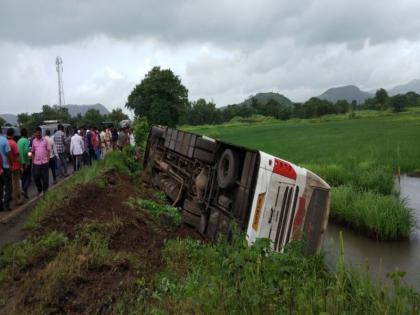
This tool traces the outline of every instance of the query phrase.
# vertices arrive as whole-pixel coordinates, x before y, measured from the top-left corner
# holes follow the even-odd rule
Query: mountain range
[[[364,91],[354,85],[344,85],[346,86],[341,86],[330,88],[317,97],[334,103],[340,100],[346,100],[349,102],[355,101],[359,104],[363,104],[366,99],[374,96],[376,91]],[[267,93],[259,93],[246,99],[246,100],[238,104],[241,106],[250,106],[254,97],[259,102],[265,104],[272,99],[283,105],[292,106],[293,102],[283,95],[278,93],[269,92]],[[413,80],[405,84],[396,86],[387,90],[389,95],[392,96],[399,94],[404,94],[411,91],[420,94],[420,80]],[[226,106],[219,108],[222,109],[226,108]]]
[[[268,92],[264,93],[258,93],[255,95],[250,97],[238,105],[241,106],[250,106],[252,102],[252,99],[256,99],[259,103],[266,105],[270,100],[274,100],[280,104],[288,106],[292,106],[293,102],[282,94],[271,92]]]
[[[417,80],[413,80],[408,83],[403,85],[399,85],[395,87],[388,90],[389,95],[393,96],[394,95],[400,94],[404,94],[411,91],[420,94],[420,79],[415,79]]]
[[[344,86],[341,86],[330,88],[317,97],[334,102],[341,100],[346,100],[351,103],[354,99],[359,104],[363,103],[366,99],[374,96],[375,91],[364,91],[354,85],[348,85]],[[285,96],[281,94],[273,92],[268,92],[264,93],[259,93],[246,99],[237,105],[244,106],[250,106],[254,97],[259,102],[265,104],[272,99],[283,105],[292,106],[293,102]],[[97,103],[98,104],[86,105],[78,105],[74,104],[66,105],[71,116],[75,116],[78,114],[84,115],[86,111],[92,108],[99,110],[102,115],[110,113],[104,105]],[[411,91],[420,94],[420,79],[416,79],[405,84],[396,86],[392,88],[387,89],[389,95],[391,96],[399,94],[403,94]],[[17,115],[11,114],[0,114],[0,116],[14,126],[17,122]],[[227,108],[224,106],[219,108],[222,109]]]
[[[351,103],[354,99],[359,104],[363,103],[366,99],[375,95],[376,90],[370,92],[361,90],[357,86],[351,85],[344,86],[336,87],[329,89],[320,95],[319,98],[328,100],[332,102],[335,102],[339,100],[346,100]],[[404,94],[411,91],[420,94],[420,80],[416,79],[409,82],[405,84],[396,86],[392,88],[387,89],[388,95],[393,96],[399,94]]]
[[[98,109],[101,115],[109,114],[109,112],[107,108],[103,105],[99,103],[95,103],[97,104],[87,105],[79,105],[73,104],[65,105],[64,107],[68,108],[69,113],[72,117],[76,116],[80,113],[82,116],[90,109]]]
[[[327,90],[318,97],[321,99],[327,100],[334,103],[340,100],[346,100],[349,102],[355,101],[359,104],[363,103],[368,98],[372,97],[374,94],[364,91],[360,90],[357,86],[351,85],[346,85],[348,86],[343,86],[331,88]]]

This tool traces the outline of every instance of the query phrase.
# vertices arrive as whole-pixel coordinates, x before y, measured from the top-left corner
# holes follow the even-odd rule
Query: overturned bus
[[[220,235],[230,236],[231,223],[235,223],[246,235],[249,243],[253,243],[258,238],[269,238],[272,242],[273,250],[282,252],[285,246],[293,240],[305,239],[305,254],[313,254],[320,248],[322,237],[328,222],[330,199],[330,186],[320,177],[308,170],[297,166],[287,161],[260,151],[250,149],[176,129],[160,126],[151,126],[144,159],[145,179],[152,185],[160,189],[172,200],[174,205],[182,208],[182,216],[185,223],[195,228],[205,237],[213,239]]]

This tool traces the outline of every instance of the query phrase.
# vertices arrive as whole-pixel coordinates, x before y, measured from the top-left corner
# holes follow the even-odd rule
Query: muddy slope
[[[105,176],[105,185],[92,184],[75,188],[74,193],[67,197],[66,206],[57,209],[41,221],[41,228],[31,232],[33,238],[39,238],[53,231],[59,231],[67,237],[68,241],[55,252],[47,257],[39,257],[22,271],[15,275],[14,280],[0,284],[0,290],[3,294],[3,305],[0,304],[0,314],[19,314],[29,311],[40,314],[111,314],[116,301],[129,292],[135,290],[139,278],[148,283],[161,268],[163,263],[161,250],[166,240],[189,237],[196,239],[201,239],[195,231],[185,226],[172,229],[163,228],[149,213],[129,205],[130,198],[141,198],[154,199],[154,190],[140,184],[134,185],[129,177],[110,171]],[[93,238],[99,236],[100,241],[90,240],[87,233],[80,233],[87,226],[91,226]]]

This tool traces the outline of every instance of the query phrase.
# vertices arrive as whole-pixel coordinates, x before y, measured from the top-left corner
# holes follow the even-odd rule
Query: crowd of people
[[[16,141],[13,127],[8,129],[5,136],[0,127],[0,211],[11,211],[12,200],[15,207],[21,205],[29,198],[28,191],[33,178],[39,196],[47,191],[49,186],[50,170],[53,178],[53,183],[57,183],[57,177],[65,177],[69,176],[68,163],[72,162],[74,172],[78,171],[81,167],[91,165],[93,161],[103,158],[110,151],[121,149],[130,145],[134,146],[135,142],[132,129],[126,128],[118,131],[114,128],[104,128],[99,132],[96,127],[82,128],[76,130],[70,139],[66,138],[63,125],[59,124],[51,136],[51,130],[46,129],[44,136],[41,127],[37,127],[31,137],[28,137],[28,132],[24,127],[20,131],[20,138]]]

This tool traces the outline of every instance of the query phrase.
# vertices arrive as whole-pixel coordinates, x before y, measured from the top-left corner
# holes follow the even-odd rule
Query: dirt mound
[[[105,176],[105,188],[99,185],[93,184],[77,187],[65,206],[56,210],[41,221],[41,227],[42,233],[51,230],[58,230],[65,233],[69,236],[74,236],[77,225],[86,221],[93,221],[93,220],[106,222],[116,217],[125,218],[133,216],[133,209],[130,209],[126,203],[135,190],[128,177],[120,175],[114,171],[110,171]]]
[[[77,277],[73,280],[72,287],[63,294],[57,292],[59,299],[51,307],[54,312],[72,314],[109,313],[108,307],[124,292],[130,289],[141,270],[142,277],[148,281],[162,268],[163,258],[161,252],[166,240],[171,239],[191,237],[197,239],[201,239],[200,235],[191,228],[182,226],[174,230],[169,230],[159,225],[149,213],[129,206],[130,197],[150,198],[155,192],[151,187],[135,187],[128,177],[112,171],[105,174],[105,183],[91,184],[79,187],[65,201],[65,205],[45,217],[41,222],[41,228],[34,232],[37,236],[55,230],[65,233],[69,239],[73,240],[83,224],[90,223],[108,224],[112,226],[112,230],[109,234],[108,249],[116,253],[121,253],[121,258],[130,255],[142,263],[135,267],[124,258],[107,262],[100,268],[83,267]],[[33,280],[29,281],[22,278],[22,281],[26,281],[27,289],[21,292],[22,285],[15,285],[9,295],[8,309],[15,309],[23,305],[24,310],[31,309],[32,305],[37,305],[42,298],[38,292],[40,288],[38,280],[50,263],[46,262],[33,267],[28,273]],[[89,260],[89,253],[79,253],[75,261],[82,266]]]

